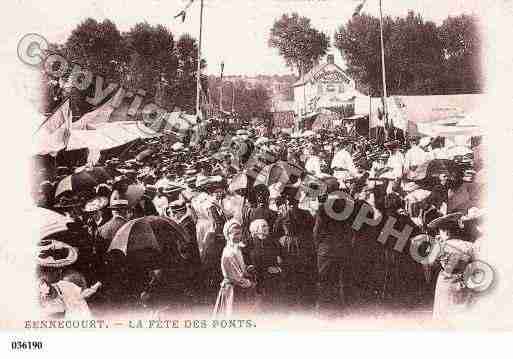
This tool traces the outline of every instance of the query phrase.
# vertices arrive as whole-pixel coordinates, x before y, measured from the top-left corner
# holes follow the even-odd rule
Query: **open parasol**
[[[113,178],[112,177],[108,170],[103,167],[94,167],[91,169],[86,169],[79,172],[70,175],[61,180],[57,186],[55,196],[56,197],[66,192],[73,192],[89,190],[101,183],[104,183]]]
[[[47,237],[56,233],[63,232],[68,230],[68,224],[73,222],[72,219],[60,214],[56,212],[45,208],[40,207],[36,207],[30,211],[30,215],[34,221],[38,224],[40,232],[39,238],[43,239]]]
[[[263,184],[269,186],[276,183],[280,182],[284,184],[291,182],[295,182],[304,174],[304,169],[302,168],[284,161],[279,161],[277,162],[266,166],[259,172],[257,177],[256,177],[254,185]]]
[[[138,162],[142,162],[146,159],[152,156],[154,152],[154,150],[150,148],[144,150],[138,154],[137,155],[135,158]]]
[[[426,173],[428,177],[436,177],[443,173],[446,173],[453,177],[457,177],[458,167],[455,161],[446,159],[435,159],[430,162],[427,167]]]
[[[129,221],[120,228],[113,239],[107,251],[119,250],[127,257],[128,261],[146,269],[156,269],[187,259],[187,248],[190,243],[190,238],[182,228],[182,227],[170,218],[158,216],[148,216]]]

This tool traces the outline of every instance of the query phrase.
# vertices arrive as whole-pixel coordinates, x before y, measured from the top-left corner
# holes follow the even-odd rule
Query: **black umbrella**
[[[262,184],[269,186],[275,183],[282,182],[284,185],[288,182],[295,182],[304,174],[305,170],[298,166],[288,163],[284,161],[279,161],[264,167],[259,173],[255,181],[255,185]]]
[[[154,150],[152,149],[146,149],[141,152],[135,157],[138,162],[142,162],[146,159],[150,157],[154,152]]]
[[[426,172],[428,177],[436,177],[443,173],[447,173],[450,177],[456,177],[458,172],[458,166],[456,162],[452,160],[444,159],[435,159],[429,163]]]

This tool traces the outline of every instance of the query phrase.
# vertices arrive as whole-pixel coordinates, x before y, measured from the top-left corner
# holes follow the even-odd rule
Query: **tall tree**
[[[385,54],[387,88],[388,94],[419,94],[438,93],[440,89],[440,76],[443,66],[442,46],[438,38],[436,25],[432,22],[425,22],[420,15],[410,11],[406,17],[393,19],[389,17],[383,18],[383,31]],[[335,46],[346,60],[348,67],[348,72],[374,95],[382,94],[382,74],[379,19],[365,14],[360,16],[355,16],[345,25],[340,27],[336,34]]]
[[[178,62],[178,72],[172,86],[168,87],[168,92],[167,94],[175,105],[185,111],[194,112],[195,108],[197,64],[198,58],[198,45],[196,40],[189,34],[182,34],[176,44],[176,54]],[[206,78],[202,78],[202,88],[206,94],[208,90],[208,82]],[[206,67],[206,63],[202,58],[201,68]]]
[[[104,83],[112,82],[119,83],[120,79],[119,64],[126,63],[128,56],[123,37],[113,22],[107,19],[101,22],[88,18],[77,26],[71,33],[64,45],[58,47],[61,54],[71,63],[78,65],[83,69],[88,70],[92,73],[94,77],[89,88],[85,90],[70,86],[65,86],[64,95],[71,98],[71,107],[75,118],[80,116],[84,113],[91,110],[92,106],[85,101],[85,97],[94,95],[95,77],[100,76],[104,78]],[[73,66],[69,66],[65,78],[69,75],[72,70]]]
[[[309,18],[301,17],[297,13],[283,14],[281,18],[275,21],[270,31],[270,35],[268,41],[270,47],[278,49],[279,53],[284,59],[287,65],[293,69],[297,70],[299,75],[310,70],[319,59],[325,55],[330,45],[329,39],[327,35],[312,27]]]
[[[211,76],[209,79],[209,89],[212,103],[219,109],[220,91],[221,84],[223,87],[223,110],[230,110],[232,105],[232,91],[235,90],[235,98],[234,109],[243,121],[248,121],[255,117],[264,118],[270,110],[270,95],[268,90],[261,84],[257,84],[253,86],[244,80],[240,80],[231,82],[223,81],[222,85],[218,77]]]
[[[334,46],[340,51],[347,64],[347,71],[356,81],[359,86],[363,85],[368,87],[372,95],[377,95],[381,93],[382,89],[381,80],[381,72],[379,19],[365,14],[353,18],[345,25],[340,27],[335,36],[335,42]],[[391,28],[391,18],[384,18],[384,38],[388,39]]]
[[[449,92],[478,92],[483,90],[483,81],[481,57],[482,53],[482,43],[477,16],[461,15],[456,17],[448,17],[439,28],[439,38],[443,46],[444,58],[444,85]]]
[[[93,74],[102,76],[109,81],[120,81],[120,75],[118,68],[118,63],[125,63],[128,59],[128,53],[122,35],[113,22],[107,19],[101,22],[88,18],[74,29],[62,48],[65,56],[67,60],[80,65],[84,68],[90,70]]]
[[[130,53],[130,57],[127,74],[125,79],[130,88],[140,88],[146,90],[148,95],[155,97],[155,103],[160,106],[169,109],[171,105],[165,95],[167,89],[177,76],[178,60],[175,50],[175,44],[172,33],[162,25],[153,26],[145,22],[136,24],[128,33],[124,34],[125,40]]]
[[[439,28],[435,23],[423,20],[420,15],[410,11],[406,17],[393,19],[389,17],[384,18],[384,37],[387,89],[389,94],[418,95],[478,92],[483,88],[480,74],[480,54],[481,44],[478,32],[476,18],[465,15],[446,19]],[[355,79],[360,86],[376,97],[382,93],[381,53],[380,44],[379,19],[368,15],[364,14],[352,18],[336,32],[335,46],[346,60],[348,71]]]

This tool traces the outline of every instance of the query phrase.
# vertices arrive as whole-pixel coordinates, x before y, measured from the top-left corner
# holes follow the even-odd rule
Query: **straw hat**
[[[54,240],[44,240],[38,243],[38,247],[37,264],[42,267],[59,268],[63,267],[68,266],[76,262],[78,258],[78,250],[70,245],[60,241]]]
[[[458,222],[463,216],[464,215],[460,212],[455,212],[435,219],[426,226],[430,229],[438,229],[449,223],[458,223]]]
[[[96,197],[86,203],[84,207],[84,212],[88,213],[95,212],[104,208],[109,204],[109,200],[105,197]]]

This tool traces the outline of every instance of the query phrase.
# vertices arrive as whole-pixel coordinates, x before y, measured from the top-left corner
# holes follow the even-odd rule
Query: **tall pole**
[[[380,16],[380,34],[381,52],[382,74],[383,96],[383,108],[385,120],[385,126],[388,126],[388,119],[387,102],[386,104],[387,96],[386,76],[385,63],[384,47],[383,32],[383,28],[382,5],[382,0],[379,0]],[[386,138],[388,141],[388,131],[385,131]]]
[[[301,62],[301,79],[303,79],[303,116],[302,123],[300,123],[301,127],[304,128],[306,119],[307,108],[306,99],[306,87],[304,67],[303,62]]]
[[[224,62],[221,62],[220,69],[220,95],[219,108],[221,113],[221,117],[223,114],[223,78],[224,66]]]
[[[369,133],[369,137],[371,137],[371,130],[372,112],[372,100],[370,88],[369,89],[369,120],[368,125]]]
[[[220,94],[219,105],[219,109],[221,113],[222,116],[223,108],[223,84],[221,80],[220,89]]]
[[[200,104],[201,82],[201,57],[202,37],[203,15],[203,4],[204,6],[203,0],[200,0],[200,24],[199,37],[198,52],[197,75],[197,82],[196,105],[196,116],[200,115]]]
[[[232,116],[234,112],[235,98],[235,85],[232,81],[232,110],[231,108]]]

